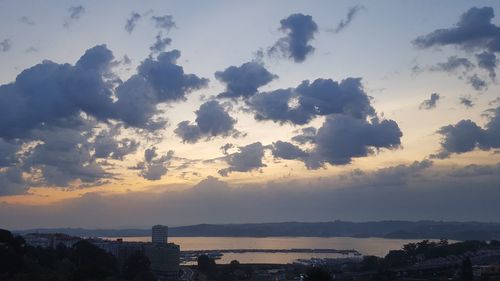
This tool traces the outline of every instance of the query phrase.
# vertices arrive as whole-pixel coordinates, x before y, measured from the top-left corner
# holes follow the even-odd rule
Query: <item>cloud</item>
[[[153,54],[157,53],[162,52],[166,49],[167,46],[171,44],[172,40],[171,39],[166,37],[164,38],[162,38],[162,36],[161,31],[155,38],[156,41],[155,42],[151,47],[150,45],[150,50]]]
[[[9,39],[5,39],[1,41],[0,42],[0,52],[7,52],[11,49],[12,45],[12,41]]]
[[[219,94],[218,97],[222,97],[235,98],[240,97],[247,98],[257,93],[258,88],[267,84],[279,77],[271,73],[260,63],[252,61],[245,63],[238,67],[236,66],[231,66],[222,71],[215,72],[216,79],[225,84],[226,88],[225,92]]]
[[[292,140],[293,141],[299,143],[299,144],[314,143],[316,134],[317,134],[317,129],[313,127],[305,127],[307,128],[303,128],[300,130],[301,134],[299,134],[293,137]]]
[[[246,172],[253,171],[266,166],[262,161],[264,154],[264,146],[260,142],[256,142],[245,146],[239,147],[239,152],[228,155],[224,158],[230,167],[222,169],[218,171],[220,175],[225,176],[232,172]]]
[[[127,155],[133,153],[139,148],[140,142],[133,139],[126,138],[119,140],[115,139],[119,134],[119,130],[116,128],[110,128],[112,129],[102,131],[96,135],[93,143],[94,155],[95,158],[108,158],[118,160],[122,160]]]
[[[213,101],[208,101],[202,104],[199,109],[195,112],[196,116],[195,124],[190,126],[189,121],[180,122],[174,131],[184,142],[191,143],[195,143],[204,137],[208,139],[218,136],[226,137],[232,134],[238,134],[237,130],[234,129],[234,125],[236,124],[236,120],[229,115],[226,110],[218,101],[212,100]]]
[[[494,17],[494,10],[490,7],[483,7],[481,8],[473,7],[461,15],[459,20],[455,27],[438,29],[426,35],[421,36],[415,39],[413,42],[417,47],[426,48],[434,46],[456,45],[467,50],[476,49],[483,49],[492,52],[500,51],[500,28],[495,25],[491,22]]]
[[[497,108],[490,111],[491,112],[489,119],[484,128],[482,128],[474,122],[470,120],[462,120],[454,125],[448,125],[440,128],[438,132],[442,137],[441,146],[441,150],[432,157],[441,158],[446,158],[453,154],[459,154],[472,151],[477,148],[487,151],[493,149],[500,148],[500,107]]]
[[[20,20],[22,23],[33,26],[37,24],[31,19],[26,16],[22,16]]]
[[[432,93],[429,99],[424,100],[419,106],[419,109],[422,110],[422,109],[429,110],[435,108],[437,103],[440,98],[440,94],[436,93]]]
[[[138,68],[138,74],[144,77],[152,87],[159,102],[184,100],[186,93],[205,87],[208,83],[208,79],[200,78],[193,74],[185,74],[182,67],[177,65],[177,60],[180,56],[180,51],[176,50],[174,50],[167,52],[163,52],[159,54],[156,60],[152,58],[148,58],[141,63]]]
[[[163,16],[152,16],[151,18],[155,24],[155,26],[156,28],[161,29],[168,33],[172,28],[176,27],[176,25],[174,21],[173,22],[173,17],[170,15],[165,15]]]
[[[85,9],[82,5],[77,5],[79,6],[73,6],[67,9],[68,13],[69,19],[65,21],[63,25],[65,28],[69,28],[72,22],[79,20],[86,10]]]
[[[99,45],[87,50],[75,64],[59,64],[49,61],[45,61],[21,72],[12,83],[0,85],[0,166],[0,176],[3,183],[13,188],[3,188],[1,194],[25,192],[27,187],[49,186],[73,188],[100,185],[116,177],[105,169],[110,160],[121,160],[138,149],[139,142],[132,137],[122,137],[122,129],[131,127],[149,130],[157,130],[164,127],[166,122],[158,105],[185,99],[188,93],[205,85],[209,81],[192,74],[185,74],[182,67],[176,64],[176,60],[181,55],[179,51],[160,53],[156,59],[149,57],[139,65],[137,72],[124,82],[118,79],[112,68],[117,64],[111,51],[104,45]],[[164,165],[158,161],[167,159],[161,158],[145,165],[144,176],[148,178],[156,178],[162,172]],[[15,191],[15,186],[22,189]],[[13,175],[24,175],[18,178]]]
[[[359,11],[360,11],[365,8],[364,7],[359,5],[355,5],[357,6],[350,7],[347,14],[346,18],[341,20],[334,29],[329,29],[328,31],[335,33],[338,33],[346,28],[352,21],[355,18]]]
[[[144,161],[138,163],[135,167],[130,167],[133,169],[140,170],[139,175],[144,178],[148,180],[154,181],[159,180],[167,173],[170,162],[172,160],[174,153],[172,150],[169,151],[164,155],[160,157],[157,153],[157,147],[153,147],[145,150],[144,155]]]
[[[315,169],[320,167],[327,163],[334,165],[342,165],[351,163],[353,157],[365,157],[373,154],[377,151],[384,148],[389,149],[395,149],[400,147],[402,134],[396,122],[392,120],[380,120],[373,118],[370,123],[362,119],[357,119],[347,115],[335,114],[326,117],[325,121],[322,126],[318,129],[313,141],[314,146],[310,152],[308,150],[309,156],[305,163],[308,168]]]
[[[138,21],[141,19],[141,15],[140,14],[136,12],[132,12],[129,18],[127,18],[125,26],[125,30],[130,34],[134,30],[136,26]]]
[[[461,57],[453,56],[449,56],[446,62],[437,63],[435,66],[431,66],[430,69],[431,71],[435,71],[454,72],[461,69],[464,73],[474,68],[473,64],[469,59]]]
[[[134,192],[115,194],[88,193],[79,198],[63,200],[57,203],[38,206],[0,203],[0,219],[4,228],[17,229],[40,227],[120,228],[131,226],[145,228],[159,222],[170,225],[189,225],[203,223],[249,223],[289,221],[307,221],[312,222],[337,220],[360,221],[396,220],[500,221],[500,213],[498,185],[500,178],[498,164],[480,165],[476,168],[460,166],[454,167],[441,166],[433,168],[427,160],[418,162],[407,163],[375,170],[358,170],[338,176],[333,176],[303,180],[287,180],[245,185],[225,182],[211,177],[203,180],[191,188],[171,186],[165,186],[169,191]],[[467,176],[465,171],[484,170]],[[468,202],[466,208],[456,202]],[[457,173],[464,176],[457,178]]]
[[[475,74],[469,77],[467,82],[477,91],[482,91],[487,89],[487,83],[476,74]]]
[[[459,102],[467,108],[472,108],[474,105],[473,101],[468,97],[460,97]]]
[[[272,55],[275,54],[279,54],[294,60],[296,62],[303,62],[306,58],[309,55],[314,51],[314,47],[309,42],[314,39],[314,35],[318,30],[317,24],[313,21],[312,16],[299,13],[295,13],[280,21],[281,26],[280,30],[288,34],[285,37],[281,38],[269,49],[268,53]]]
[[[328,79],[316,79],[312,83],[307,80],[303,81],[297,88],[281,89],[275,90],[271,92],[254,95],[248,102],[250,109],[254,111],[256,120],[272,120],[276,122],[283,123],[287,122],[300,125],[308,123],[312,119],[317,116],[323,116],[333,114],[344,114],[358,118],[364,118],[375,115],[375,111],[370,103],[370,98],[363,89],[360,78],[348,78],[338,82]]]
[[[494,81],[496,77],[496,69],[498,60],[495,54],[490,52],[483,52],[475,55],[478,62],[478,66],[488,71],[490,79]]]
[[[273,143],[272,148],[271,148],[273,156],[277,158],[291,160],[298,159],[302,159],[308,156],[308,154],[300,148],[296,146],[291,143],[282,141],[278,141]]]

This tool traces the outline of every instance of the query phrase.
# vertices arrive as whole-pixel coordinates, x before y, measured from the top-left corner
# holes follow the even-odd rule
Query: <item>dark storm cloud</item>
[[[215,72],[216,79],[225,84],[226,88],[225,92],[219,94],[218,97],[222,97],[235,98],[240,97],[247,98],[257,93],[258,88],[269,83],[274,79],[278,78],[278,76],[271,73],[260,63],[252,61],[245,63],[238,67],[236,66],[231,66],[222,71]]]
[[[165,155],[159,156],[156,151],[157,151],[157,147],[153,147],[145,150],[144,155],[144,161],[140,162],[134,167],[130,168],[133,169],[140,170],[139,175],[144,178],[151,181],[160,180],[168,171],[168,166],[169,166],[174,154],[172,150],[168,151]]]
[[[296,62],[303,62],[309,54],[310,54],[314,51],[314,47],[309,44],[312,39],[313,41],[315,33],[319,30],[317,24],[313,21],[312,16],[299,13],[293,14],[280,21],[281,26],[280,30],[288,34],[284,37],[279,39],[269,50],[269,54],[277,54],[282,55],[294,60]]]
[[[429,99],[424,100],[419,106],[419,109],[422,110],[422,109],[429,110],[435,108],[437,103],[440,98],[440,94],[436,93],[432,93]]]
[[[334,29],[328,30],[334,33],[338,33],[347,27],[351,23],[358,13],[360,11],[365,8],[362,6],[359,5],[349,8],[346,18],[341,20]]]
[[[459,102],[460,100],[460,104],[464,105],[467,108],[472,108],[474,105],[473,101],[468,97],[460,97]]]
[[[6,52],[10,50],[12,46],[12,43],[10,39],[2,39],[4,40],[0,41],[0,52]]]
[[[179,123],[177,128],[173,131],[185,142],[190,143],[194,143],[198,141],[202,138],[206,138],[209,139],[218,136],[226,137],[237,132],[234,128],[236,120],[229,115],[226,110],[218,101],[212,100],[213,101],[208,101],[202,104],[199,109],[195,112],[196,116],[195,124],[190,126],[189,121],[184,121]]]
[[[225,160],[229,166],[228,168],[225,168],[218,171],[220,175],[225,176],[232,172],[246,172],[253,171],[266,166],[262,161],[264,156],[264,146],[260,142],[256,142],[245,146],[239,147],[239,152],[234,153],[226,156]]]
[[[457,124],[444,126],[437,131],[442,136],[441,151],[432,157],[445,158],[454,153],[458,154],[472,151],[477,148],[484,150],[488,150],[500,148],[500,106],[495,109],[491,110],[489,120],[483,129],[474,122],[470,120],[460,120]]]
[[[466,72],[474,68],[474,65],[470,61],[469,59],[455,56],[449,56],[446,62],[437,63],[435,66],[431,66],[430,69],[431,71],[435,71],[454,72],[458,70],[463,70],[461,71]]]
[[[162,52],[166,49],[167,46],[171,44],[172,40],[171,39],[166,37],[164,38],[162,38],[162,33],[160,32],[155,38],[155,42],[151,47],[150,45],[150,50],[153,54],[157,53]]]
[[[176,27],[176,25],[174,21],[173,22],[173,17],[170,15],[166,15],[162,16],[152,16],[151,18],[155,24],[156,28],[160,29],[168,33],[172,28]]]
[[[348,78],[343,80],[339,83],[330,79],[317,79],[311,83],[307,80],[302,82],[297,88],[281,89],[266,93],[260,93],[252,97],[248,103],[250,109],[254,111],[256,120],[272,120],[276,122],[284,123],[288,122],[299,125],[308,123],[313,117],[334,114],[344,114],[358,118],[364,118],[375,115],[375,111],[370,103],[370,98],[364,90],[360,78]]]
[[[487,89],[487,83],[476,74],[473,75],[467,78],[468,79],[467,82],[477,91],[482,91],[486,89]]]
[[[438,29],[426,35],[416,38],[413,42],[417,47],[426,48],[434,46],[455,45],[468,50],[473,49],[479,49],[488,50],[491,52],[496,52],[500,51],[500,28],[491,22],[494,17],[494,10],[490,7],[483,7],[481,8],[473,7],[460,16],[459,20],[455,27]]]
[[[479,67],[484,69],[488,71],[489,75],[489,77],[493,80],[495,80],[496,76],[496,69],[498,61],[498,60],[495,54],[490,52],[481,52],[483,53],[476,54],[476,56],[477,62]]]

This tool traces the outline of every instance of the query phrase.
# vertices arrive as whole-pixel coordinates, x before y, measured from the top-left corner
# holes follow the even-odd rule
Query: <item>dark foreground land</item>
[[[424,241],[406,244],[400,249],[391,250],[385,257],[365,256],[358,259],[343,259],[317,260],[307,264],[244,264],[234,261],[227,265],[217,265],[216,261],[205,255],[198,256],[196,265],[182,268],[178,280],[193,281],[276,281],[293,280],[316,281],[351,280],[460,280],[468,281],[477,280],[500,280],[500,241],[465,241],[451,244],[446,240],[436,242]],[[15,236],[7,230],[0,230],[0,280],[25,281],[31,280],[50,281],[88,281],[92,280],[111,281],[121,280],[148,281],[157,280],[151,272],[149,259],[139,253],[133,254],[124,262],[119,264],[114,256],[97,247],[86,240],[82,240],[69,247],[59,244],[52,247],[30,247],[21,236]]]
[[[264,223],[250,224],[204,224],[188,226],[174,227],[169,228],[169,236],[198,237],[202,236],[209,237],[262,237],[285,236],[326,237],[371,237],[413,239],[437,239],[446,238],[452,240],[500,240],[500,223],[462,222],[420,221],[415,222],[409,221],[394,221],[360,222],[332,221],[334,222],[315,222],[311,223],[301,222]],[[20,234],[33,232],[44,233],[64,233],[69,235],[89,237],[105,237],[150,236],[150,229],[94,229],[72,228],[59,228],[55,229],[35,229],[15,231]]]

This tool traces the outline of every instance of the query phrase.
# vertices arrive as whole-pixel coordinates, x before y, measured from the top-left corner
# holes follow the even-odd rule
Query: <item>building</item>
[[[31,246],[38,247],[49,247],[56,248],[60,243],[69,248],[71,248],[75,244],[81,240],[81,238],[64,234],[58,233],[51,234],[47,233],[30,233],[23,236],[27,244]]]
[[[156,244],[152,243],[144,246],[144,253],[150,261],[150,265],[152,272],[160,278],[160,280],[178,280],[179,275],[180,271],[180,248],[178,245],[171,243]]]
[[[168,227],[163,225],[156,225],[152,227],[152,243],[155,244],[161,244],[168,243]]]

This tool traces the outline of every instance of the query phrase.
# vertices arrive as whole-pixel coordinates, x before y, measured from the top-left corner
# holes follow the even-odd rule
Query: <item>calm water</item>
[[[230,249],[283,249],[306,248],[314,249],[323,248],[343,250],[354,249],[364,255],[368,255],[385,256],[390,250],[397,249],[401,249],[403,245],[412,242],[418,242],[422,240],[400,239],[368,238],[334,237],[325,238],[317,237],[267,237],[263,238],[243,237],[169,237],[169,241],[180,245],[181,250],[207,250]],[[342,255],[336,254],[314,253],[225,253],[217,263],[228,263],[235,259],[243,263],[291,263],[297,259],[320,258],[329,258],[342,257]],[[145,236],[143,237],[123,237],[123,241],[151,242],[151,237]],[[119,237],[112,237],[106,239],[114,239]]]

